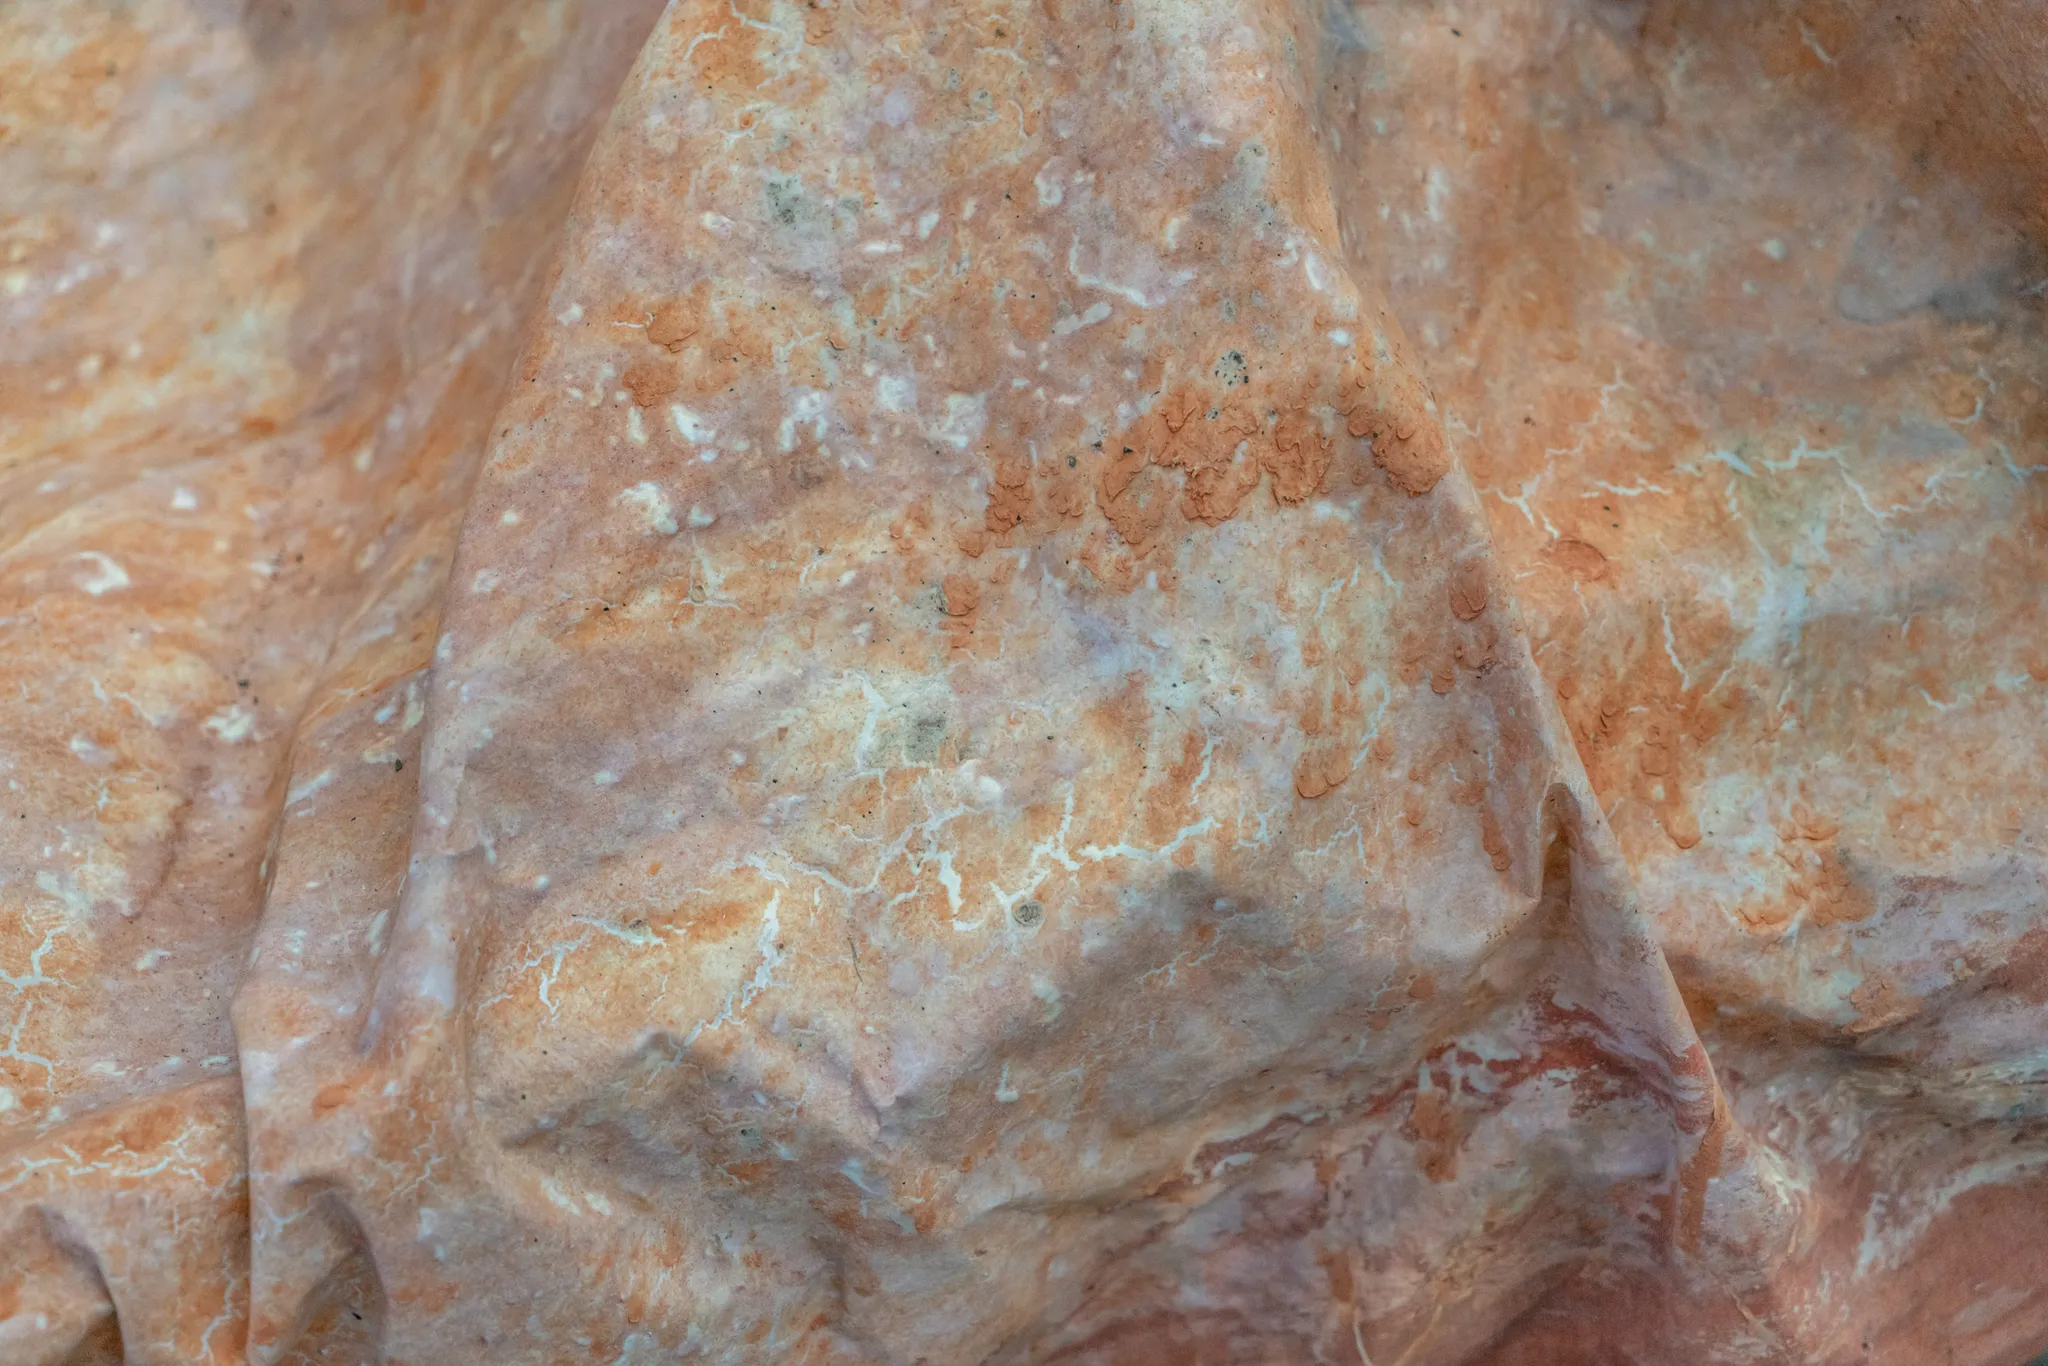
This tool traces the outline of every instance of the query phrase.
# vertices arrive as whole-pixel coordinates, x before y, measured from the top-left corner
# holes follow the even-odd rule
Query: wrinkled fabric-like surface
[[[2044,738],[2048,41],[2025,5],[1228,3],[343,3],[69,0],[0,10],[0,997],[0,1361],[103,1362],[1787,1362],[2020,1363],[2043,1346]]]

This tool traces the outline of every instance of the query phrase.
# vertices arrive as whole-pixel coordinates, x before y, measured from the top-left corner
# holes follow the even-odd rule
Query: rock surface
[[[2048,1344],[2043,1038],[2048,1038],[2047,346],[2040,303],[2048,193],[2048,39],[2025,5],[1370,3],[1190,0],[826,3],[55,1],[0,13],[0,871],[0,1359],[10,1363],[1377,1362],[2017,1363]]]

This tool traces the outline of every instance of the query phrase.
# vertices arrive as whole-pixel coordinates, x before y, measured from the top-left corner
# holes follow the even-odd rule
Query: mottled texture
[[[755,2],[56,0],[0,13],[0,690],[0,986],[0,1361],[30,1363],[1347,1362],[2017,1363],[2047,1344],[2048,1135],[2037,1126],[2048,1008],[2044,226],[2048,226],[2048,35],[2017,0],[1906,13],[1847,3],[1328,4],[1275,0]]]

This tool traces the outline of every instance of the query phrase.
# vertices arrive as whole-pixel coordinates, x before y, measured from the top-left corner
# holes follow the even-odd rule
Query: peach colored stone
[[[412,4],[55,0],[0,14],[0,998],[0,1363],[518,1363],[2017,1362],[2046,1346],[2044,1070],[2044,552],[2048,34],[2016,0],[1903,14],[1849,3],[1354,5],[1215,0]]]

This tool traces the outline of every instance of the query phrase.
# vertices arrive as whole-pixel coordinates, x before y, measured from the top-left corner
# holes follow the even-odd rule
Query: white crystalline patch
[[[1111,305],[1102,301],[1097,301],[1081,314],[1064,317],[1054,323],[1053,329],[1056,335],[1066,335],[1107,319],[1111,312]]]
[[[1308,252],[1304,260],[1304,272],[1311,287],[1319,293],[1327,292],[1333,283],[1327,268],[1316,253]]]
[[[959,449],[965,449],[982,431],[986,418],[986,395],[956,393],[947,395],[945,421],[934,434]]]
[[[911,410],[915,403],[915,385],[910,379],[896,376],[883,376],[876,381],[877,402],[886,412],[899,413]]]
[[[183,511],[195,510],[198,506],[196,495],[188,488],[180,487],[174,490],[171,500],[172,510]]]
[[[101,765],[108,763],[115,757],[115,753],[96,744],[82,734],[76,734],[69,740],[69,747],[75,755],[88,764]]]
[[[619,496],[619,503],[634,507],[641,513],[649,530],[664,535],[674,534],[678,529],[671,504],[665,493],[652,481],[643,481],[623,491]]]
[[[454,967],[451,962],[443,960],[431,963],[417,978],[416,996],[447,1010],[455,1005],[456,997]]]
[[[202,723],[202,728],[224,743],[240,743],[252,735],[256,720],[255,713],[236,702],[215,713]]]
[[[795,448],[799,424],[810,424],[814,440],[823,442],[827,431],[825,396],[815,391],[799,393],[779,425],[778,434],[778,449],[787,453]]]
[[[619,781],[618,775],[610,770],[600,770],[593,777],[593,784],[600,787],[614,785]]]
[[[702,529],[711,525],[716,521],[716,515],[699,506],[693,505],[690,510],[688,516],[689,525],[694,528]]]
[[[132,581],[124,569],[108,556],[99,552],[87,551],[78,557],[88,562],[88,571],[75,577],[74,582],[82,591],[96,597],[108,592],[128,587]]]
[[[331,769],[327,769],[310,778],[302,780],[288,789],[287,806],[294,805],[309,798],[332,783],[336,773]]]
[[[644,446],[648,443],[648,437],[639,407],[629,407],[627,411],[627,439],[635,445]]]
[[[72,921],[86,921],[101,904],[111,905],[121,916],[132,918],[136,912],[126,893],[126,870],[119,864],[100,863],[67,869],[60,874],[47,869],[37,871],[34,880],[36,888],[59,904]]]
[[[704,445],[715,439],[716,431],[699,415],[681,404],[672,404],[669,409],[672,421],[679,436],[693,444]]]

